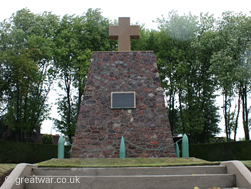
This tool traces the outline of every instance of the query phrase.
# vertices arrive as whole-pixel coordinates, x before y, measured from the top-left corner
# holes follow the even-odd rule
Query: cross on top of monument
[[[139,39],[139,26],[134,25],[130,25],[130,17],[119,17],[119,25],[117,26],[110,26],[109,29],[109,35],[111,39],[118,39],[118,51],[130,51],[131,46],[130,43],[130,39]]]

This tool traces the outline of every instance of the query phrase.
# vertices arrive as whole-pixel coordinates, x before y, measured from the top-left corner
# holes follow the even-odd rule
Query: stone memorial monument
[[[125,140],[126,152],[126,157],[175,157],[175,151],[166,109],[165,107],[164,98],[159,76],[155,57],[153,51],[139,52],[130,52],[130,39],[139,39],[139,26],[130,26],[130,18],[124,17],[119,19],[119,26],[110,26],[109,33],[111,39],[118,39],[118,52],[93,52],[91,64],[89,70],[77,124],[72,151],[71,158],[119,158],[119,152],[120,140],[123,135]]]

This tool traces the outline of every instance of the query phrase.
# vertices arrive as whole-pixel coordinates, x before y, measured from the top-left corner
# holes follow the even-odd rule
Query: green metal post
[[[120,158],[125,158],[125,153],[126,155],[125,149],[125,145],[124,138],[122,135],[121,139],[120,148]]]
[[[189,157],[189,145],[188,138],[186,134],[184,134],[182,140],[182,157],[187,158]]]
[[[175,145],[176,149],[176,157],[179,158],[180,156],[180,152],[178,143],[176,141]]]
[[[60,136],[58,142],[58,159],[64,159],[64,140],[63,136]]]

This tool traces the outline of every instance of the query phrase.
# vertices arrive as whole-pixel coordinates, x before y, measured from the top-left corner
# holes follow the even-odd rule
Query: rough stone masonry
[[[84,92],[73,145],[72,154],[71,158],[119,158],[119,153],[120,139],[124,135],[126,148],[126,157],[175,157],[175,152],[169,123],[164,101],[163,90],[161,85],[154,53],[150,52],[94,52],[93,55]],[[112,92],[126,92],[131,91],[135,92],[136,98],[136,108],[114,109],[111,108],[111,96]]]

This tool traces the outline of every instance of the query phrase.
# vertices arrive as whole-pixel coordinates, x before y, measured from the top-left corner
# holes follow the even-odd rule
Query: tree
[[[59,120],[55,120],[55,124],[58,130],[64,134],[69,142],[72,143],[72,137],[74,136],[76,125],[78,115],[86,79],[92,51],[105,50],[110,50],[112,46],[113,46],[108,37],[109,21],[101,15],[99,8],[94,10],[90,9],[82,16],[73,16],[65,15],[60,22],[60,25],[58,29],[54,40],[56,45],[54,62],[57,69],[58,70],[59,86],[62,90],[64,92],[58,100],[58,112],[61,118]],[[77,93],[77,95],[73,95]]]
[[[246,140],[249,140],[248,114],[247,95],[249,91],[247,90],[250,86],[251,71],[249,63],[250,59],[249,55],[250,53],[250,39],[251,35],[250,30],[250,17],[246,16],[241,13],[235,14],[232,12],[226,12],[222,14],[222,19],[218,21],[218,34],[217,38],[218,44],[218,49],[211,60],[213,64],[214,68],[214,72],[217,79],[221,88],[223,96],[223,108],[227,140],[231,139],[230,138],[231,131],[234,130],[236,137],[236,132],[238,125],[238,120],[240,105],[240,99],[242,103],[243,126]],[[233,98],[237,95],[238,97],[239,95],[238,108],[236,115],[231,112],[232,102]],[[234,120],[233,114],[235,117],[235,124],[233,124]]]
[[[215,21],[212,15],[205,14],[201,14],[199,22],[199,29],[198,34],[196,38],[192,43],[192,45],[195,49],[196,57],[196,64],[197,66],[194,72],[197,76],[194,81],[194,85],[195,91],[194,91],[197,97],[196,107],[198,108],[200,112],[198,115],[200,120],[201,120],[200,124],[202,128],[202,132],[197,134],[200,142],[209,142],[211,138],[215,136],[220,130],[218,127],[219,117],[218,112],[218,108],[215,103],[216,99],[215,91],[216,89],[216,83],[214,79],[214,74],[211,69],[212,65],[210,60],[214,52],[214,47],[212,43],[215,38],[214,29],[214,23]]]
[[[167,20],[164,18],[158,20],[160,30],[158,44],[159,49],[156,53],[158,58],[158,65],[160,74],[162,81],[162,85],[166,92],[169,118],[171,125],[173,134],[184,133],[189,134],[192,142],[208,142],[213,136],[219,132],[218,123],[219,119],[215,103],[215,97],[214,93],[215,89],[213,75],[214,74],[210,71],[211,67],[210,58],[214,51],[208,43],[214,37],[213,32],[213,25],[214,21],[212,17],[213,16],[203,15],[202,14],[199,21],[197,17],[190,15],[179,16],[176,12],[171,12]]]
[[[15,14],[10,18],[9,22],[5,21],[1,24],[1,39],[0,52],[1,56],[0,60],[1,64],[1,83],[0,90],[2,107],[1,117],[6,125],[18,133],[17,140],[29,140],[31,135],[40,132],[40,127],[42,122],[47,116],[49,108],[46,101],[53,79],[53,70],[51,66],[53,42],[52,44],[53,33],[55,28],[54,25],[57,21],[57,17],[49,13],[45,13],[42,15],[35,15],[26,9],[22,9]]]

